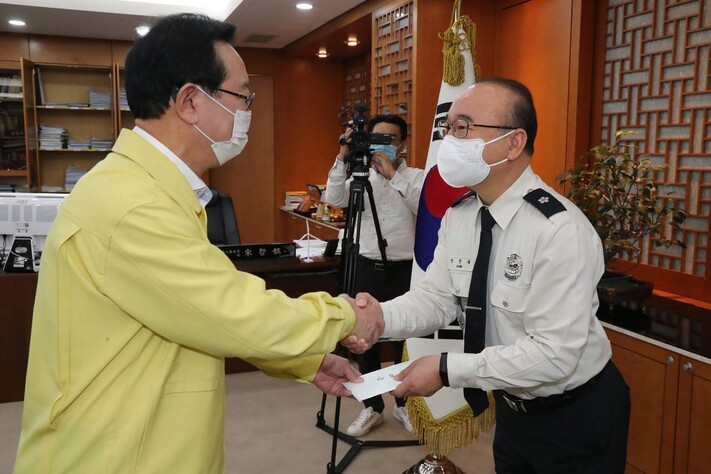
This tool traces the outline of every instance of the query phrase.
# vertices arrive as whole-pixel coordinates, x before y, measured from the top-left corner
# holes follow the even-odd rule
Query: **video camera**
[[[369,118],[364,114],[367,109],[365,104],[356,104],[352,107],[342,106],[339,111],[339,118],[347,118],[347,122],[341,124],[354,130],[351,135],[350,140],[346,142],[345,137],[341,136],[339,140],[339,145],[347,145],[351,152],[345,157],[345,161],[352,176],[356,179],[368,179],[371,165],[371,145],[378,144],[387,145],[391,143],[392,138],[390,134],[376,133],[369,133],[365,128]]]

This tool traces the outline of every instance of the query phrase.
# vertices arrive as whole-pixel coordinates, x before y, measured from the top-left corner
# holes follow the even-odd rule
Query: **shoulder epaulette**
[[[547,191],[540,188],[538,188],[531,191],[523,197],[524,199],[531,204],[548,218],[566,210],[565,206],[560,201]]]
[[[461,203],[471,198],[476,196],[476,192],[471,190],[470,190],[458,198],[454,201],[452,203],[450,207],[455,207]]]

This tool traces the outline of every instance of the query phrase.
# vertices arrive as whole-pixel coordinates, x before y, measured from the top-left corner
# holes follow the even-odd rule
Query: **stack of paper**
[[[107,109],[111,107],[111,93],[98,91],[92,88],[90,91],[90,107],[94,108],[103,109]]]
[[[287,191],[285,195],[285,208],[290,209],[295,209],[301,204],[303,200],[307,195],[307,191]]]
[[[121,88],[120,92],[119,93],[119,102],[120,110],[130,110],[127,99],[127,96],[125,88]]]
[[[87,170],[80,169],[73,166],[74,165],[69,165],[66,170],[65,179],[65,183],[64,188],[69,191],[71,191],[78,181],[83,175],[87,173]]]
[[[326,247],[327,242],[324,241],[317,238],[308,238],[308,236],[303,236],[301,240],[293,240],[297,245],[296,252],[296,256],[300,258],[304,258],[319,257],[323,255]]]
[[[56,127],[44,124],[40,124],[39,140],[40,142],[40,149],[55,150],[66,148],[68,138],[68,134],[67,130],[61,127]]]
[[[97,150],[106,150],[106,151],[110,150],[113,145],[113,140],[109,139],[105,139],[94,137],[92,137],[90,144],[91,148]]]
[[[86,141],[82,141],[70,138],[68,140],[68,149],[73,150],[88,150],[90,147],[90,142]]]

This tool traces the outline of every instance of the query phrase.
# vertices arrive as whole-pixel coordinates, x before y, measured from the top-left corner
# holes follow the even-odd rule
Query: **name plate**
[[[217,245],[231,260],[242,260],[269,259],[287,257],[296,257],[296,244],[292,242],[285,243],[248,244],[230,245]]]

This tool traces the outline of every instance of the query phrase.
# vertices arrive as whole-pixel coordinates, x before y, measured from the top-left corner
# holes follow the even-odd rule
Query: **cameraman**
[[[381,302],[401,295],[408,291],[411,276],[416,217],[424,176],[424,170],[408,167],[401,153],[406,148],[407,124],[402,118],[394,115],[376,115],[367,123],[367,130],[372,133],[388,134],[392,137],[390,145],[371,145],[372,159],[369,177],[383,238],[387,241],[386,254],[387,270],[383,264],[369,200],[365,197],[365,209],[362,214],[360,243],[355,288],[356,292],[368,292]],[[347,157],[350,151],[347,143],[341,146],[335,162],[329,173],[324,199],[329,205],[347,208],[351,179],[347,175]],[[381,395],[363,401],[365,408],[347,430],[348,435],[358,437],[363,436],[383,421],[384,402]],[[362,373],[368,373],[381,368],[379,346],[375,345],[364,353],[355,357]],[[405,399],[396,398],[394,416],[408,431],[412,431],[405,406]],[[392,342],[394,347],[396,363],[401,361],[403,341]],[[344,135],[346,141],[350,140],[353,129],[349,129]]]

